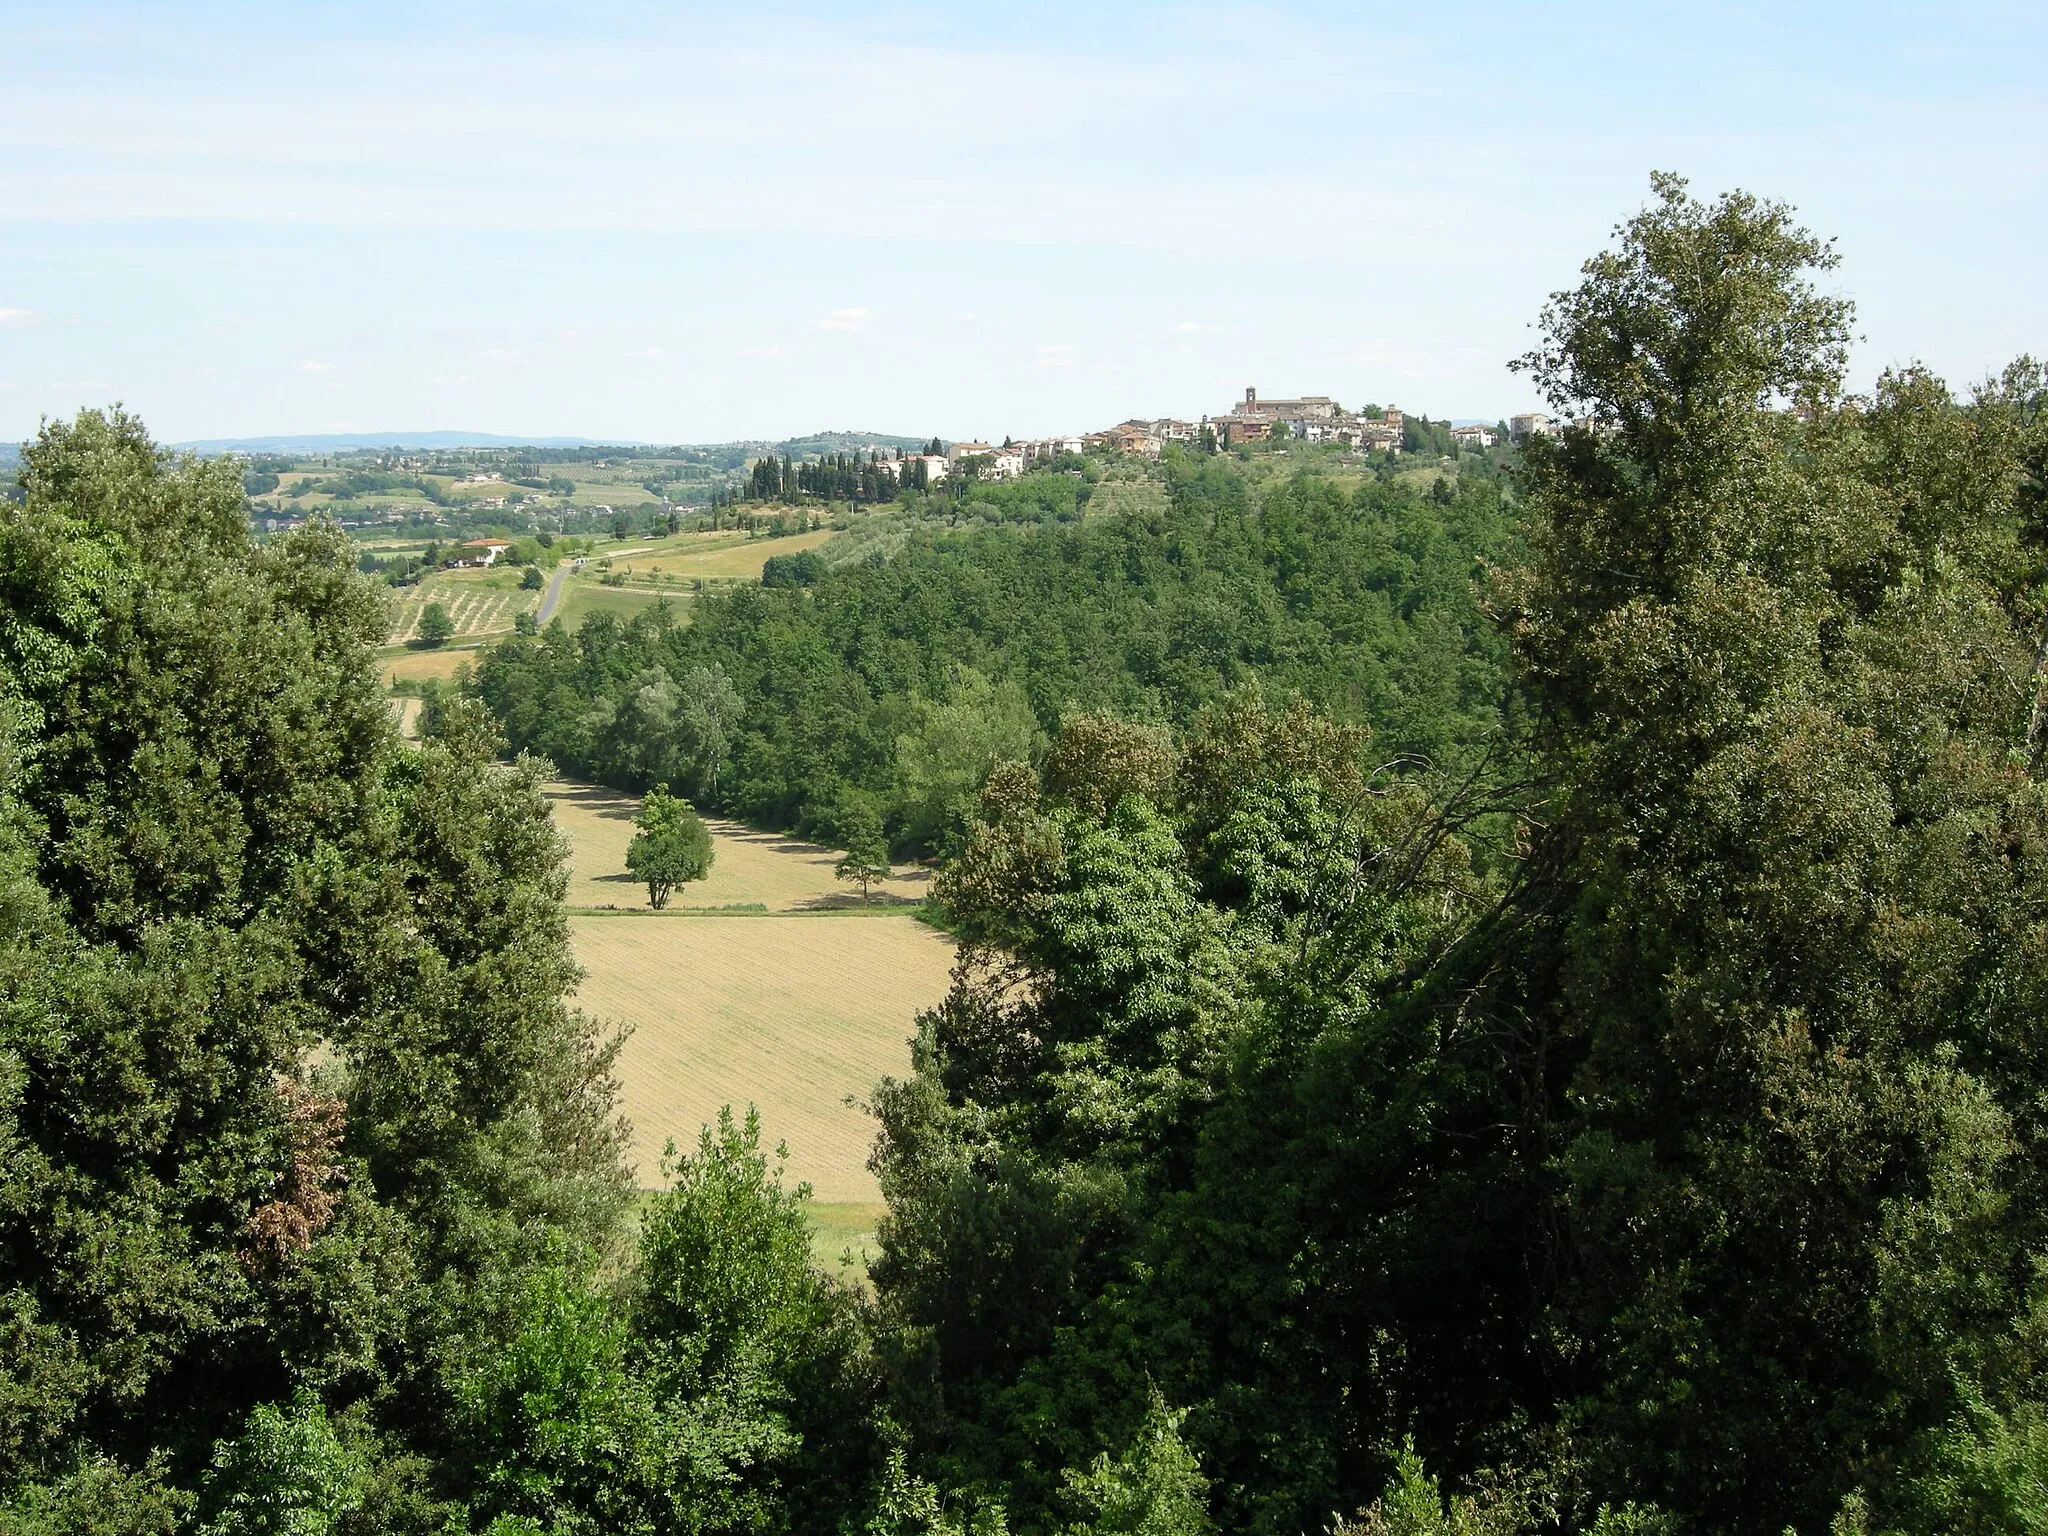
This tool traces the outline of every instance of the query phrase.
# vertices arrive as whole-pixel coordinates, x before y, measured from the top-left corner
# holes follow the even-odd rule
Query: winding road
[[[536,628],[544,628],[551,618],[558,603],[571,567],[565,560],[557,566],[542,599],[536,615]]]

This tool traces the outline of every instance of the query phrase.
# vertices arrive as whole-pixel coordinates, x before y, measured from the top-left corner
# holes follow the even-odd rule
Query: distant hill
[[[292,434],[187,440],[170,446],[204,455],[231,452],[283,452],[328,453],[378,449],[421,450],[472,448],[650,448],[658,446],[642,440],[569,436],[525,437],[483,432],[443,431],[394,431],[381,433]],[[882,448],[916,448],[930,439],[859,431],[828,431],[795,436],[774,442],[759,439],[673,445],[676,451],[695,453],[735,450],[787,453],[798,456]]]
[[[860,431],[827,431],[786,439],[773,445],[776,449],[796,455],[804,453],[837,453],[877,448],[901,448],[906,450],[918,448],[930,441],[929,437],[915,438]]]
[[[247,452],[324,452],[385,448],[408,450],[478,447],[538,447],[561,448],[605,446],[633,447],[641,445],[627,440],[578,437],[522,437],[479,432],[447,431],[397,431],[378,433],[308,434],[188,440],[170,446],[199,453]]]

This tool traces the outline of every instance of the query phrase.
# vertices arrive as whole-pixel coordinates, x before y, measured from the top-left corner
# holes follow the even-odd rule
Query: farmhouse
[[[1497,432],[1492,428],[1478,424],[1452,428],[1450,436],[1463,449],[1483,449],[1493,447],[1497,440]]]
[[[501,555],[511,548],[510,540],[480,538],[466,541],[459,547],[466,552],[457,559],[456,565],[491,567]]]

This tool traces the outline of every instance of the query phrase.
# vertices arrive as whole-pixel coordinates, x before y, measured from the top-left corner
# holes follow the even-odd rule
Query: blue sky
[[[696,441],[850,427],[955,438],[1081,429],[1133,415],[1217,412],[1245,387],[1489,418],[1533,403],[1508,368],[1541,304],[1645,197],[1651,169],[1679,170],[1704,194],[1738,185],[1792,202],[1845,256],[1832,283],[1859,302],[1858,378],[1919,358],[1962,386],[2048,338],[2041,254],[2048,231],[2048,16],[2041,5],[1468,4],[1462,7],[1065,5],[850,7],[281,4],[30,7],[0,7],[0,437],[25,437],[41,417],[122,399],[166,439],[291,432],[448,429]]]

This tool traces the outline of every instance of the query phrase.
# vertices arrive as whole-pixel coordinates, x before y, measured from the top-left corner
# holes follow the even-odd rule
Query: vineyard
[[[511,632],[516,614],[536,607],[540,593],[519,589],[516,577],[488,576],[480,572],[447,572],[428,576],[417,585],[396,591],[390,643],[406,643],[419,639],[420,618],[428,604],[439,602],[452,620],[456,638]]]

